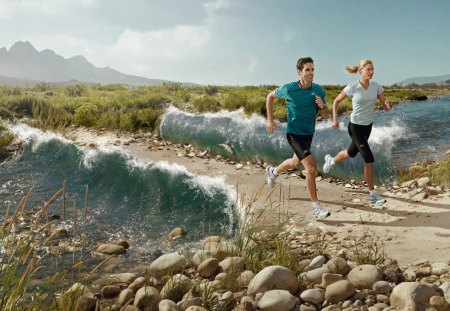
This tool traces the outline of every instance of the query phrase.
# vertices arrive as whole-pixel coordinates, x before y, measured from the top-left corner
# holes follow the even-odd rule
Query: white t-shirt
[[[378,97],[384,90],[381,85],[373,81],[369,81],[369,86],[367,90],[364,89],[358,81],[356,81],[346,86],[343,91],[347,96],[352,97],[352,112],[350,117],[350,121],[354,124],[363,125],[368,125],[373,123],[374,111],[375,104]]]

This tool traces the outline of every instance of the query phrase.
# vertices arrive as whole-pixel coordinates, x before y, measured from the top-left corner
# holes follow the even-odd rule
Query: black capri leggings
[[[374,163],[374,159],[373,154],[368,143],[368,140],[371,133],[372,127],[372,123],[368,125],[360,125],[349,122],[348,127],[348,132],[352,140],[351,144],[347,150],[348,154],[352,158],[356,156],[358,152],[362,155],[365,163]]]

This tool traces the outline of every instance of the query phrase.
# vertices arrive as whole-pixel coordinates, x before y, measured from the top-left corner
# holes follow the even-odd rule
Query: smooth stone
[[[264,294],[258,302],[258,307],[263,311],[289,311],[295,306],[298,301],[298,299],[294,296],[287,290],[271,290],[264,293]]]
[[[158,306],[159,310],[160,311],[179,311],[179,310],[176,303],[173,301],[168,299],[165,299],[161,300]]]
[[[385,281],[378,281],[373,284],[373,291],[377,294],[385,294],[390,293],[391,289],[391,287],[389,283]]]
[[[219,266],[223,272],[229,273],[231,272],[236,273],[240,273],[243,271],[245,263],[245,259],[241,257],[227,257],[219,263]]]
[[[126,249],[122,246],[114,244],[102,244],[97,247],[96,251],[103,254],[110,255],[117,255],[124,254],[126,253]]]
[[[364,264],[366,265],[361,265],[357,266],[350,271],[347,276],[347,280],[351,282],[355,288],[360,289],[372,289],[375,282],[382,280],[383,276],[382,270],[375,265]]]
[[[217,269],[219,265],[219,261],[215,258],[209,258],[205,260],[196,268],[199,274],[199,275],[205,278],[209,278],[210,276],[214,274]]]
[[[170,299],[174,301],[180,301],[187,292],[193,287],[193,283],[190,278],[182,274],[176,274],[168,280],[162,289],[160,293],[161,299]]]
[[[265,268],[256,274],[254,278],[251,281],[248,287],[248,295],[253,295],[258,293],[262,293],[272,289],[288,290],[291,294],[295,294],[298,289],[298,280],[295,274],[290,270],[284,267],[274,265],[276,266],[270,266]]]
[[[314,289],[307,289],[301,293],[300,298],[305,302],[310,303],[314,305],[316,305],[323,302],[325,298],[322,290]]]
[[[151,263],[149,269],[153,276],[159,279],[164,276],[181,272],[185,268],[187,264],[186,257],[175,252],[173,253],[169,253],[161,256]]]
[[[158,291],[156,288],[149,286],[144,286],[138,290],[135,296],[133,305],[141,309],[145,306],[146,309],[156,309],[159,304],[160,300],[160,296]]]
[[[329,268],[325,267],[321,267],[321,268],[316,269],[301,273],[300,275],[300,279],[304,282],[306,282],[312,284],[320,284],[322,281],[322,275],[325,273],[329,273],[331,272]]]
[[[326,265],[329,269],[331,273],[337,274],[341,274],[343,276],[347,275],[351,269],[347,262],[344,258],[340,257],[334,257],[328,261]]]
[[[345,300],[352,295],[355,291],[353,284],[350,281],[346,280],[342,280],[334,283],[330,285],[326,288],[325,295],[325,299],[330,303],[335,303],[340,302]]]

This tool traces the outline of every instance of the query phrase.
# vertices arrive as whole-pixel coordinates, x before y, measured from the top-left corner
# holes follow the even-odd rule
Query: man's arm
[[[269,93],[266,98],[266,103],[267,119],[266,128],[269,133],[273,133],[274,128],[275,126],[275,122],[273,118],[273,114],[274,102],[277,97],[276,96],[274,92],[275,91],[273,91]]]

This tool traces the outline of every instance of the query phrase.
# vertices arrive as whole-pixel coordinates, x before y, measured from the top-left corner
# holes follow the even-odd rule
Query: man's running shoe
[[[313,215],[315,218],[316,219],[324,219],[330,215],[330,212],[325,209],[319,202],[313,204]]]
[[[268,166],[265,170],[268,175],[267,180],[267,184],[272,187],[273,187],[274,184],[278,176],[274,167],[270,166]]]
[[[378,192],[374,191],[370,192],[369,193],[369,200],[368,198],[369,204],[380,206],[382,205],[387,201],[379,195]]]
[[[325,157],[325,162],[323,166],[323,171],[324,173],[328,173],[331,169],[333,166],[332,162],[331,162],[333,159],[330,154],[327,154]]]

